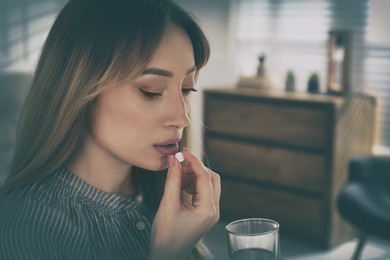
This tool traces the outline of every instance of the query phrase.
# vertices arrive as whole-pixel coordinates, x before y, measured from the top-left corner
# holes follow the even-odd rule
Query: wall
[[[367,37],[369,41],[381,43],[390,43],[390,31],[388,27],[390,23],[390,18],[388,12],[390,9],[390,0],[371,0],[370,3],[369,12],[368,33]]]

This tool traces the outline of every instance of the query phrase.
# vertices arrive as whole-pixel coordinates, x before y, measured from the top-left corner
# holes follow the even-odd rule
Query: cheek
[[[96,130],[98,130],[100,134],[107,135],[115,135],[119,138],[122,138],[131,134],[133,135],[136,130],[144,127],[144,119],[143,115],[138,113],[139,112],[129,107],[121,106],[117,106],[117,108],[106,109],[99,114],[96,121]]]
[[[95,117],[94,131],[96,135],[108,137],[118,141],[118,142],[136,138],[148,131],[148,128],[152,128],[152,123],[156,121],[152,118],[155,114],[141,106],[143,105],[138,103],[136,97],[130,95],[123,89],[109,89],[106,93],[102,94],[97,103]]]

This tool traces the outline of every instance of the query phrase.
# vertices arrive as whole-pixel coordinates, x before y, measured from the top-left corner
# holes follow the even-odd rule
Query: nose
[[[168,103],[168,116],[166,121],[165,122],[166,127],[173,128],[182,129],[188,126],[190,121],[188,114],[188,106],[180,91],[180,94],[176,94]]]

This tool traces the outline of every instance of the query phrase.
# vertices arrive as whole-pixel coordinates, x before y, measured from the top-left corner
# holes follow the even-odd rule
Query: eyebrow
[[[146,68],[142,73],[142,75],[146,75],[148,74],[161,76],[166,77],[172,77],[174,76],[173,72],[161,69],[155,68]],[[195,65],[193,67],[188,70],[187,69],[186,76],[187,76],[192,73],[197,69]]]

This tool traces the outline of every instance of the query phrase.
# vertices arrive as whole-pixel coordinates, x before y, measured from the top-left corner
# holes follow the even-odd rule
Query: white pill
[[[179,152],[175,154],[175,156],[180,163],[184,161],[184,157],[182,153],[180,152]]]

